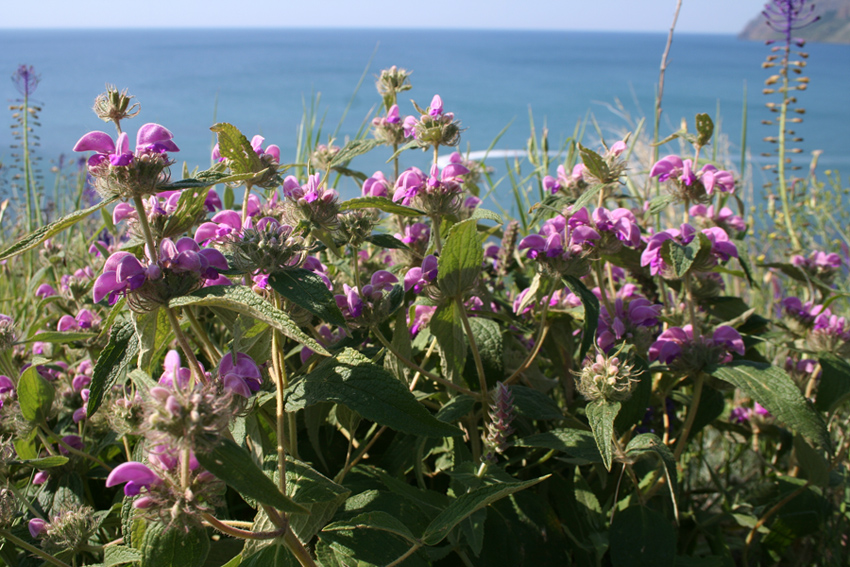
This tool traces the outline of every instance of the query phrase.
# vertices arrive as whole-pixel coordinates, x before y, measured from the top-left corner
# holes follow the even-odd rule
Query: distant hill
[[[829,43],[850,43],[850,0],[817,0],[813,2],[816,7],[816,13],[822,17],[819,21],[794,33],[794,37],[800,37],[810,41]],[[765,24],[764,16],[760,13],[757,17],[750,21],[744,29],[738,35],[739,39],[752,40],[766,40],[780,37]]]

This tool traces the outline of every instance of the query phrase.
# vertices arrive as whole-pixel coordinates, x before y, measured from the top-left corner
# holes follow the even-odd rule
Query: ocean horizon
[[[80,30],[40,29],[0,30],[0,69],[11,75],[20,64],[33,65],[42,80],[32,99],[40,105],[41,168],[46,171],[62,157],[67,162],[75,157],[71,149],[80,136],[91,130],[113,131],[91,112],[92,103],[107,83],[129,91],[141,105],[141,115],[125,124],[132,140],[139,125],[155,121],[169,128],[181,150],[173,175],[178,178],[183,160],[202,169],[209,165],[213,137],[209,127],[215,122],[231,122],[250,138],[257,133],[281,147],[283,163],[294,161],[298,129],[304,110],[317,101],[317,120],[322,122],[322,143],[334,136],[338,145],[367,126],[381,104],[373,82],[381,69],[394,65],[411,70],[413,89],[400,95],[401,114],[415,113],[409,98],[426,107],[434,94],[441,94],[446,112],[453,112],[463,125],[460,151],[483,151],[507,127],[494,149],[506,151],[525,149],[530,130],[530,115],[538,132],[548,129],[550,148],[559,149],[583,122],[589,147],[599,144],[591,114],[609,141],[634,128],[641,117],[652,115],[659,67],[667,33],[636,32],[301,28]],[[733,34],[675,34],[666,75],[660,137],[677,130],[683,117],[693,130],[693,116],[703,111],[715,118],[734,166],[739,164],[745,90],[747,105],[747,146],[755,166],[751,172],[757,189],[763,182],[761,153],[770,149],[761,139],[777,130],[760,122],[773,117],[764,106],[763,81],[771,74],[760,66],[770,49],[759,42],[738,40]],[[844,134],[850,124],[850,76],[843,71],[850,60],[850,45],[808,44],[810,88],[797,96],[806,113],[797,130],[804,150],[795,163],[806,167],[812,150],[823,150],[818,169],[850,170],[850,139]],[[389,151],[356,159],[350,167],[370,174],[379,169],[386,171]],[[0,128],[0,162],[10,164],[11,130]],[[402,158],[403,166],[427,164],[428,155],[409,151]],[[10,80],[0,85],[0,95],[10,102],[19,97]],[[496,179],[505,173],[496,160]]]

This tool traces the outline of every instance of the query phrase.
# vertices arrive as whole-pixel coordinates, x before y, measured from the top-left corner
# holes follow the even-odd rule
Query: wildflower
[[[323,182],[319,173],[309,176],[307,184],[301,185],[295,176],[287,176],[283,183],[283,194],[292,204],[296,205],[303,218],[320,227],[328,229],[335,229],[338,224],[337,215],[339,211],[338,198],[338,193]]]
[[[662,254],[662,247],[666,241],[671,240],[677,245],[681,246],[690,244],[697,236],[697,230],[692,226],[686,223],[681,225],[680,229],[670,229],[655,234],[651,238],[641,256],[641,266],[650,266],[650,273],[670,279],[676,277],[665,261]],[[737,248],[722,228],[713,227],[700,231],[710,241],[710,247],[705,254],[700,253],[690,268],[691,271],[708,271],[722,261],[726,261],[733,257],[738,257]]]
[[[139,494],[141,490],[162,482],[162,481],[149,467],[142,463],[130,461],[120,464],[111,471],[106,480],[106,486],[111,487],[120,484],[124,484],[124,492],[125,496],[135,496]]]
[[[693,206],[689,210],[689,214],[702,220],[706,224],[719,227],[730,234],[740,233],[746,230],[746,223],[741,217],[734,214],[732,210],[727,207],[722,207],[719,211],[715,211],[714,204],[707,207],[703,204],[698,204]]]
[[[638,382],[637,376],[641,373],[635,373],[632,365],[626,363],[615,356],[608,356],[597,352],[595,360],[589,357],[578,374],[577,390],[590,402],[599,400],[610,401],[624,401],[630,398],[632,393]]]
[[[393,300],[390,293],[394,288],[398,281],[394,274],[380,269],[372,275],[369,284],[363,286],[363,290],[343,284],[344,295],[335,295],[335,301],[345,317],[357,326],[369,327],[374,324],[382,322],[389,315],[392,308]]]
[[[218,243],[223,243],[227,242],[229,238],[234,237],[240,234],[242,230],[242,222],[240,213],[232,210],[224,210],[215,214],[210,220],[199,225],[194,236],[195,241],[202,245],[206,245],[211,242]]]
[[[58,294],[58,293],[54,287],[50,285],[45,283],[40,285],[37,289],[35,295],[40,298],[45,298],[54,296]]]
[[[310,158],[310,165],[314,170],[327,171],[330,169],[336,155],[340,152],[341,147],[330,144],[319,144],[314,150]]]
[[[362,188],[362,194],[365,198],[367,196],[380,197],[388,197],[389,195],[390,184],[382,172],[376,171],[372,176],[364,181]]]
[[[157,186],[167,180],[167,167],[173,163],[168,157],[167,152],[175,152],[180,150],[172,140],[172,133],[159,124],[149,123],[141,127],[138,132],[135,152],[130,152],[128,134],[121,132],[116,142],[106,133],[98,131],[89,132],[80,139],[74,147],[74,151],[96,151],[88,160],[88,171],[95,179],[95,186],[99,193],[105,197],[117,194],[126,199],[136,196],[155,194]]]
[[[15,324],[13,319],[9,316],[4,314],[0,314],[0,352],[1,352],[12,347],[17,340],[17,336],[15,332]]]
[[[484,460],[491,462],[497,461],[495,453],[502,454],[511,446],[508,440],[515,430],[511,425],[515,417],[514,401],[509,385],[498,381],[492,395],[492,399],[489,410],[490,420],[487,425],[488,433],[485,441],[489,449],[488,453],[484,456]]]
[[[627,284],[618,291],[613,303],[614,313],[610,313],[604,304],[600,305],[600,313],[597,334],[597,343],[600,349],[606,352],[610,351],[617,342],[623,340],[635,342],[639,346],[647,346],[658,326],[662,308],[661,304],[654,304],[648,299],[637,293],[635,284]],[[600,296],[600,292],[595,288],[594,293]]]
[[[134,117],[140,113],[140,105],[137,103],[130,104],[134,96],[128,94],[126,89],[119,92],[115,86],[111,85],[106,85],[106,91],[98,96],[95,101],[93,110],[97,116],[105,122],[114,122],[117,126],[121,120]]]
[[[551,273],[557,275],[572,275],[578,277],[584,276],[588,273],[590,266],[588,258],[595,244],[601,237],[599,233],[581,219],[577,222],[571,222],[573,218],[568,219],[561,214],[552,219],[546,220],[539,234],[526,236],[520,243],[518,249],[527,251],[527,258],[537,259]],[[582,217],[582,210],[586,216],[586,209],[581,209],[578,214],[573,216]]]
[[[278,270],[299,267],[305,260],[307,253],[303,237],[293,233],[293,228],[270,217],[265,217],[257,222],[255,228],[243,228],[241,232],[232,231],[226,236],[225,247],[231,255],[234,268],[244,273],[257,274],[269,274]]]
[[[462,192],[463,176],[470,171],[462,165],[449,163],[442,171],[437,165],[432,165],[428,177],[418,168],[412,167],[402,173],[396,183],[392,201],[400,202],[404,205],[420,207],[428,216],[444,216],[457,214],[462,205]]]
[[[460,131],[459,123],[454,120],[454,113],[443,113],[443,101],[439,95],[435,95],[432,100],[430,106],[424,110],[417,108],[422,114],[418,120],[414,117],[408,117],[404,122],[405,136],[412,136],[422,147],[433,146],[457,146],[460,140]]]
[[[706,164],[699,172],[695,172],[692,160],[688,159],[683,160],[677,155],[668,155],[656,162],[650,170],[650,177],[658,177],[660,182],[670,181],[680,199],[690,201],[703,202],[710,197],[715,189],[727,193],[733,193],[735,189],[734,177],[731,172],[720,170],[710,164]]]
[[[436,281],[438,273],[438,261],[435,255],[429,255],[424,258],[420,267],[414,267],[409,270],[404,278],[404,288],[405,292],[409,291],[413,289],[415,293],[420,293],[429,285]]]
[[[423,328],[427,327],[431,319],[437,308],[436,306],[418,304],[414,306],[413,316],[411,320],[409,312],[407,317],[411,338],[415,337]]]
[[[252,393],[257,392],[260,388],[262,381],[262,376],[258,367],[251,357],[244,353],[236,353],[235,362],[233,354],[229,352],[222,359],[219,366],[219,374],[224,388],[246,398],[250,397]]]
[[[798,267],[808,275],[822,280],[827,283],[830,283],[843,263],[841,257],[836,253],[828,253],[816,250],[811,252],[807,257],[800,255],[793,255],[790,260],[793,265]]]
[[[665,330],[649,348],[649,361],[655,360],[673,367],[678,370],[693,374],[700,372],[707,367],[715,364],[728,362],[732,360],[732,353],[743,355],[746,349],[742,337],[734,328],[727,326],[717,327],[711,337],[701,336],[699,340],[695,340],[691,324],[683,327],[671,327]]]

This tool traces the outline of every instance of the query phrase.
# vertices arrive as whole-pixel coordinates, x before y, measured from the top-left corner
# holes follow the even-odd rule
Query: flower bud
[[[578,391],[590,402],[602,399],[609,402],[618,401],[622,402],[630,398],[633,391],[639,381],[637,377],[641,372],[635,373],[632,365],[624,363],[616,356],[608,356],[599,352],[594,359],[588,358],[579,374],[579,380],[577,386]]]

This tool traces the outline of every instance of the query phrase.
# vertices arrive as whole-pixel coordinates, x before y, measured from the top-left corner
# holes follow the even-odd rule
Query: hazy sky
[[[0,17],[0,28],[106,28],[129,27],[381,27],[404,28],[460,28],[649,31],[665,31],[669,28],[676,5],[676,0],[431,0],[412,2],[405,0],[149,0],[142,2],[98,2],[71,0],[38,0],[36,10],[27,2],[6,2]],[[684,0],[677,28],[681,32],[736,33],[760,11],[766,0]]]

